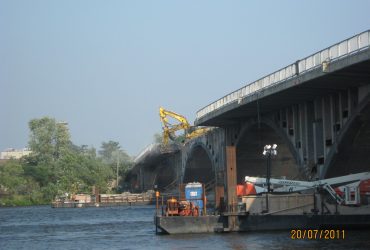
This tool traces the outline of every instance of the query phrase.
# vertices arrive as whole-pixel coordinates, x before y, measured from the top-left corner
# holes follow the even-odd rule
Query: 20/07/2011
[[[308,240],[315,239],[323,239],[328,240],[341,239],[345,239],[345,230],[332,230],[312,229],[298,229],[296,230],[294,229],[290,231],[290,235],[291,239],[295,240],[298,239],[310,239]]]

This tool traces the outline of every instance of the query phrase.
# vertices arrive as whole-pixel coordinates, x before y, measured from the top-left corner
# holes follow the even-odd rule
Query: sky
[[[272,1],[260,0],[240,1],[234,0],[144,1],[44,0],[0,0],[0,151],[10,148],[22,148],[28,145],[29,135],[28,122],[32,119],[48,116],[68,123],[73,144],[86,145],[99,149],[103,141],[116,140],[130,155],[135,156],[149,144],[153,142],[153,135],[162,131],[158,113],[160,106],[185,116],[192,124],[195,118],[196,111],[231,92],[313,53],[370,28],[370,1],[320,0],[289,0]]]

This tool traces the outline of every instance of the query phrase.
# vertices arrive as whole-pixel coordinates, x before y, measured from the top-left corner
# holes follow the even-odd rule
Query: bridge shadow
[[[211,205],[215,204],[215,174],[214,167],[212,161],[205,148],[201,145],[196,145],[192,150],[192,152],[190,153],[185,166],[185,170],[183,179],[183,183],[198,182],[205,184],[206,188],[206,193],[208,204]]]
[[[325,178],[329,178],[339,176],[356,173],[370,171],[370,103],[368,102],[361,111],[355,117],[349,128],[345,133],[343,138],[338,146],[335,156],[331,162],[326,173]]]
[[[264,146],[268,144],[278,144],[278,155],[272,160],[271,171],[272,176],[279,177],[285,176],[290,179],[295,179],[299,176],[298,166],[294,157],[284,139],[273,129],[264,123],[251,125],[240,138],[236,147],[237,173],[237,183],[244,183],[244,176],[265,176],[267,164],[266,160],[262,154]]]

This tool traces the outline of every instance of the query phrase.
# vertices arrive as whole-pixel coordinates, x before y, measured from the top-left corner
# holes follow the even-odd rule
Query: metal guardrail
[[[196,116],[197,120],[210,113],[234,102],[240,102],[243,98],[253,94],[263,89],[282,82],[300,74],[314,69],[321,66],[323,62],[331,62],[352,54],[356,53],[370,46],[370,30],[368,30],[331,46],[296,62],[266,76],[239,89],[229,94],[197,111]]]

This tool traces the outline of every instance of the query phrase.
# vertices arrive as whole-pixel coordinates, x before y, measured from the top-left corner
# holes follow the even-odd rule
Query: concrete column
[[[342,109],[341,92],[338,92],[334,97],[334,119],[333,132],[334,130],[333,138],[333,142],[336,142],[339,132],[342,127],[342,118],[341,120]]]
[[[333,95],[330,95],[330,100],[329,98],[330,106],[330,126],[331,140],[332,144],[334,144],[335,138],[334,126],[335,122],[335,112],[336,112],[335,110],[334,99]]]
[[[287,108],[284,109],[285,121],[285,131],[288,137],[289,137],[289,129],[290,125],[289,118],[289,109]]]
[[[215,205],[218,210],[222,212],[225,207],[225,175],[225,171],[224,166],[226,165],[225,158],[225,152],[224,147],[226,138],[225,137],[226,134],[224,129],[221,128],[220,127],[215,135],[215,140],[217,147],[217,152],[214,163],[215,165]],[[222,199],[222,205],[220,202]]]
[[[337,119],[338,124],[339,123],[341,129],[343,127],[342,118],[343,111],[342,100],[342,92],[339,92],[338,97],[338,111],[339,113]]]
[[[341,111],[340,115],[341,129],[344,126],[348,119],[349,115],[349,111],[348,104],[349,106],[348,95],[348,91],[342,91],[340,95],[341,103]]]
[[[314,138],[315,138],[313,130],[314,118],[315,120],[314,103],[312,102],[306,102],[305,105],[305,119],[304,123],[306,124],[306,128],[305,132],[306,136],[306,149],[307,153],[306,153],[308,161],[311,165],[315,163],[315,149]]]
[[[314,120],[315,120],[313,124],[312,123],[313,129],[313,139],[314,145],[313,149],[314,153],[314,163],[317,164],[318,155],[317,142],[317,135],[316,126],[317,128],[316,122],[318,118],[317,119],[318,115],[317,113],[318,107],[318,101],[316,100],[314,100]]]
[[[348,117],[350,117],[352,113],[353,108],[352,101],[353,103],[352,98],[351,89],[349,89],[347,90],[347,94],[348,100],[347,98],[348,102],[347,106],[348,108]]]
[[[292,115],[292,123],[291,127],[293,131],[291,133],[290,131],[291,137],[291,139],[293,144],[297,149],[297,143],[296,143],[298,139],[299,135],[298,128],[298,113],[296,104],[291,107]]]
[[[331,96],[326,96],[322,98],[322,110],[323,130],[323,137],[324,153],[324,157],[325,161],[327,156],[333,143],[333,128],[332,130],[333,124],[333,108],[332,103]]]
[[[303,157],[304,162],[306,165],[309,161],[308,152],[308,133],[307,129],[309,125],[307,117],[307,102],[305,102],[301,107],[301,121],[302,127],[301,125],[302,135],[302,142],[301,142]]]
[[[321,108],[322,116],[322,120],[323,136],[322,140],[323,146],[323,156],[325,160],[326,154],[326,145],[327,131],[328,118],[326,117],[328,114],[328,112],[326,112],[326,106],[325,97],[322,97],[321,100],[321,104],[322,104]]]
[[[279,127],[282,128],[282,112],[280,108],[277,113],[278,113],[279,120],[278,123]]]
[[[293,121],[293,114],[292,107],[288,107],[287,109],[286,107],[286,111],[287,127],[287,132],[288,136],[293,142],[294,145],[294,140],[293,141],[292,138],[294,139],[294,134]]]
[[[298,107],[298,119],[299,129],[299,133],[296,133],[299,135],[299,139],[298,144],[301,161],[304,164],[302,165],[306,165],[306,161],[307,157],[305,153],[305,149],[304,145],[306,141],[306,138],[304,138],[304,134],[303,131],[305,130],[304,117],[304,106],[303,104],[299,104]]]
[[[352,115],[357,106],[359,101],[359,97],[358,92],[359,88],[352,88],[350,89],[351,103],[351,111],[350,115]]]
[[[317,166],[318,173],[320,176],[321,171],[321,167],[324,163],[324,141],[325,135],[324,136],[323,115],[323,98],[322,98],[315,100],[315,121],[313,125],[314,137],[314,145],[315,159],[315,163]]]

